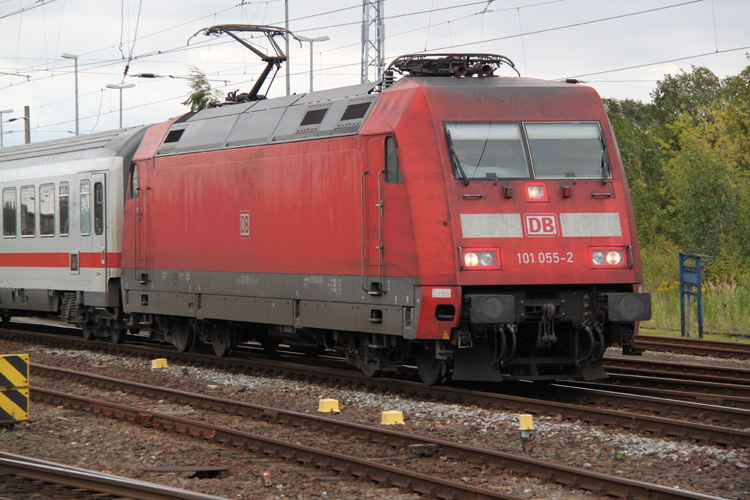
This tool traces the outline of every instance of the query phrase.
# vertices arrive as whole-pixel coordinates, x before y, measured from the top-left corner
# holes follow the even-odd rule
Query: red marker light
[[[532,202],[548,202],[548,196],[546,187],[546,183],[524,183],[526,194],[527,201]]]

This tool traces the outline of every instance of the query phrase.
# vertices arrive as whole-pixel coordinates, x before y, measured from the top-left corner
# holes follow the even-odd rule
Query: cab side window
[[[131,166],[130,178],[129,180],[128,199],[134,199],[138,197],[138,164],[134,162]]]
[[[16,218],[17,214],[16,199],[16,188],[5,188],[2,193],[3,213],[3,237],[16,237]]]
[[[386,183],[390,184],[403,183],[403,180],[400,168],[395,141],[393,137],[387,137],[385,143]]]
[[[21,236],[35,236],[36,209],[35,186],[25,186],[21,188]]]

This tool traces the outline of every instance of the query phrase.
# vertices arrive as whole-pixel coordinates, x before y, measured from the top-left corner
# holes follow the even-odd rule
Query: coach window
[[[128,198],[133,199],[137,198],[138,194],[138,164],[134,162],[131,166],[130,181],[128,193]]]
[[[400,168],[395,141],[393,137],[387,137],[385,141],[386,178],[386,183],[390,184],[403,183],[403,180]]]
[[[3,209],[3,233],[4,237],[16,237],[16,218],[17,214],[16,201],[16,188],[5,188],[2,193]]]
[[[89,235],[91,223],[90,218],[90,184],[89,180],[82,180],[80,184],[80,212],[81,224],[80,226],[82,235]]]
[[[59,223],[59,231],[61,236],[67,236],[69,232],[69,186],[67,182],[61,182],[59,185],[59,210],[60,214]]]
[[[21,236],[34,236],[35,234],[36,208],[35,187],[33,186],[21,187]]]
[[[94,186],[94,229],[96,235],[100,235],[103,233],[104,223],[104,202],[103,183],[97,182]]]
[[[54,236],[55,232],[55,208],[54,187],[53,183],[39,186],[39,200],[40,234],[42,236]]]

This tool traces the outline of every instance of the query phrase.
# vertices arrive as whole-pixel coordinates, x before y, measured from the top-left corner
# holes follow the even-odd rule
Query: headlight
[[[462,269],[467,270],[475,270],[500,269],[499,249],[462,249]]]
[[[480,260],[481,265],[486,267],[489,266],[493,265],[493,260],[497,259],[496,258],[494,254],[490,252],[483,252],[479,260]]]
[[[622,260],[622,252],[618,251],[608,251],[606,259],[608,264],[614,266],[618,265]]]
[[[628,257],[629,253],[627,247],[612,247],[608,248],[590,248],[591,261],[590,268],[629,268],[631,264]]]
[[[595,251],[593,252],[592,253],[592,261],[594,265],[601,265],[604,261],[604,256],[603,252],[599,251]]]

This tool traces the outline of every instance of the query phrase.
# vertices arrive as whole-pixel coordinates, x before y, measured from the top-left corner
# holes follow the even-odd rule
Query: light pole
[[[0,148],[3,147],[3,139],[2,120],[2,115],[5,113],[11,113],[14,111],[11,109],[6,109],[8,110],[4,110],[0,111]]]
[[[70,59],[74,59],[75,85],[75,135],[78,136],[79,134],[79,117],[78,94],[78,75],[77,62],[78,56],[66,53],[61,54],[62,58]]]
[[[302,36],[297,36],[298,40],[309,42],[310,44],[310,92],[313,92],[313,43],[318,42],[327,41],[331,39],[327,36],[323,36],[314,38],[310,38]]]
[[[291,88],[290,83],[290,61],[289,38],[289,0],[285,0],[285,45],[286,55],[285,68],[286,90],[286,95],[289,96]]]
[[[119,89],[120,104],[119,117],[119,128],[122,128],[122,89],[132,88],[135,86],[132,82],[128,84],[119,84],[121,85],[113,84],[107,84],[106,87],[112,89]]]
[[[24,143],[29,145],[30,141],[30,106],[24,106],[24,116],[17,118],[12,118],[8,120],[8,123],[13,122],[17,120],[24,120]],[[1,126],[0,128],[0,136],[1,134]],[[0,116],[1,118],[1,111]]]

